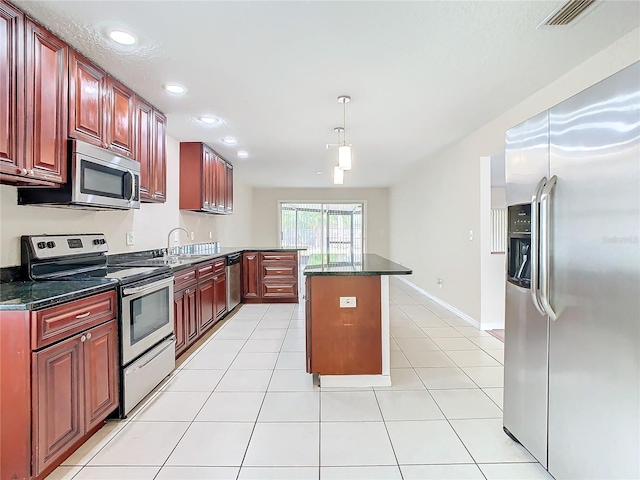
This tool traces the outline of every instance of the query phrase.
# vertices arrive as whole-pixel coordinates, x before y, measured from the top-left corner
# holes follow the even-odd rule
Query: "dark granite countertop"
[[[218,249],[215,253],[200,253],[186,254],[175,257],[164,257],[160,256],[154,257],[151,251],[147,258],[138,254],[130,260],[123,256],[119,256],[117,264],[124,264],[132,266],[169,266],[175,271],[187,268],[196,264],[206,262],[218,258],[237,253],[275,251],[279,252],[300,251],[307,250],[303,248],[287,248],[269,246],[265,247],[227,247]],[[110,264],[113,264],[110,259]]]
[[[407,275],[412,274],[412,270],[389,260],[376,254],[364,254],[355,258],[353,262],[333,262],[329,263],[326,255],[311,255],[304,271],[304,275],[309,276],[343,276],[366,275],[372,276],[389,275]]]
[[[117,287],[117,280],[100,278],[98,279],[75,281],[20,281],[0,284],[0,310],[37,310],[70,301],[78,298],[113,289]]]

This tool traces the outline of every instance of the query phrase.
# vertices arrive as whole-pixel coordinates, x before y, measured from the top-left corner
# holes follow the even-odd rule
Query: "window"
[[[331,264],[342,264],[353,263],[355,258],[359,258],[362,254],[364,249],[364,227],[363,216],[364,206],[363,202],[351,203],[303,203],[281,202],[280,207],[280,243],[281,247],[305,248],[308,250],[300,252],[301,259],[305,264],[311,255],[326,255],[326,261]]]

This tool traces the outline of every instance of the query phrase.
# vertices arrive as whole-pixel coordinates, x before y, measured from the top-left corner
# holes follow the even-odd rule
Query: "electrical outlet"
[[[209,239],[212,239],[212,231],[209,231]]]
[[[356,297],[340,297],[340,308],[356,308]]]
[[[126,233],[126,244],[127,246],[131,246],[134,245],[135,241],[135,239],[134,232],[132,231]]]
[[[440,278],[437,279],[437,284],[439,288],[442,288],[443,284],[443,280]]]
[[[173,240],[175,241],[173,242],[177,242],[179,237],[179,233],[180,232],[176,231],[173,236],[174,236]]]
[[[195,234],[192,230],[190,233],[190,240],[192,240],[192,242],[195,238]]]
[[[473,232],[471,229],[469,232],[469,240],[472,241],[473,239]]]

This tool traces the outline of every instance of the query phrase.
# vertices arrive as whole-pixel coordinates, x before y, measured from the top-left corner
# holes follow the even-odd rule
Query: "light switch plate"
[[[340,308],[356,308],[356,297],[340,297]]]
[[[133,230],[132,232],[127,232],[126,235],[126,244],[127,246],[131,246],[134,245],[135,241],[135,238]]]

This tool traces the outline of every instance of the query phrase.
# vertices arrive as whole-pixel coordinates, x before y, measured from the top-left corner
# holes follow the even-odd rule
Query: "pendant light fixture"
[[[351,101],[351,96],[339,96],[337,101],[343,105],[343,126],[340,130],[342,131],[342,142],[339,141],[338,154],[338,167],[342,170],[351,170],[352,159],[351,152],[351,145],[346,144],[346,104]],[[335,129],[340,135],[339,127]]]
[[[335,166],[334,169],[334,174],[333,183],[337,185],[342,185],[344,182],[344,171],[337,166]]]

